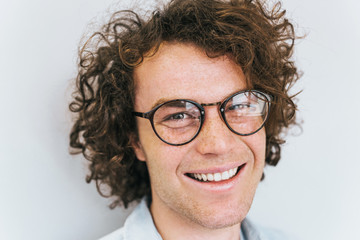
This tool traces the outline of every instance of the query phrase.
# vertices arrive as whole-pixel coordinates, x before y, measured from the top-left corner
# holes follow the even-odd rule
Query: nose
[[[218,111],[216,106],[208,106],[205,112],[205,119],[203,125],[199,134],[196,139],[197,151],[203,155],[208,154],[216,155],[220,155],[228,153],[233,148],[235,141],[235,135],[226,125],[222,119]]]

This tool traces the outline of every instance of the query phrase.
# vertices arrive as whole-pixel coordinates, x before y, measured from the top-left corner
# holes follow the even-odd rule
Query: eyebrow
[[[153,109],[159,105],[164,103],[167,102],[171,102],[167,105],[170,107],[184,108],[186,100],[187,101],[189,101],[189,99],[179,99],[181,98],[170,99],[162,98],[155,102],[155,103],[152,107],[151,109]]]
[[[181,98],[177,98],[173,99],[175,98],[170,99],[166,98],[161,98],[157,100],[151,107],[151,109],[152,109],[161,104],[172,100],[180,99]],[[237,92],[243,91],[247,91],[245,89],[244,90],[240,90],[236,91],[229,95],[229,96]],[[199,103],[204,106],[205,106],[209,105],[208,103]],[[219,102],[216,102],[215,105],[219,103]],[[214,103],[210,103],[210,106],[213,104]],[[227,98],[225,98],[221,101],[220,102],[221,102],[225,99]]]
[[[151,109],[152,109],[159,105],[168,101],[173,100],[174,99],[161,98],[155,102],[152,106]]]

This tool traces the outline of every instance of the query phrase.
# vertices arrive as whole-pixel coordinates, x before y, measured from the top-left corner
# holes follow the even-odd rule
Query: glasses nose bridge
[[[212,141],[212,146],[214,142],[214,139],[218,139],[216,141],[216,145],[218,146],[222,145],[224,146],[229,144],[220,144],[223,143],[229,143],[228,140],[229,133],[231,133],[222,113],[223,112],[221,108],[224,102],[220,102],[207,103],[203,103],[199,104],[203,107],[203,120],[198,133],[200,135],[200,142],[205,143],[205,144],[210,142],[208,141]],[[205,113],[206,112],[205,107],[210,107],[213,106],[217,106],[217,111],[219,119],[215,116],[215,112],[212,113],[213,116],[208,118],[207,122],[206,120]],[[198,134],[197,137],[199,137]]]
[[[200,105],[204,107],[207,106],[217,106],[221,104],[223,102],[216,102],[212,103],[201,103]]]
[[[205,108],[203,107],[216,106],[217,106],[219,117],[222,118],[220,119],[224,121],[220,107],[222,103],[223,102],[215,102],[211,103],[201,103],[200,105],[204,108],[203,112],[204,118],[205,116]]]

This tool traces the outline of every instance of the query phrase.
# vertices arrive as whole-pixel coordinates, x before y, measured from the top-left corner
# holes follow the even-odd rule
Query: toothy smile
[[[214,181],[216,182],[230,179],[234,177],[243,165],[242,166],[231,169],[226,171],[214,173],[192,173],[186,174],[190,177],[198,181],[205,182],[210,182]]]

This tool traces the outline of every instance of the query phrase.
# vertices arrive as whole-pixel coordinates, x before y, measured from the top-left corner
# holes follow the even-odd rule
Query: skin
[[[265,151],[266,137],[264,128],[255,134],[244,137],[235,134],[230,131],[220,117],[217,106],[206,106],[204,124],[200,133],[193,141],[182,146],[171,146],[161,141],[154,133],[150,123],[147,119],[137,118],[139,141],[132,144],[137,157],[140,161],[145,161],[149,170],[152,194],[152,202],[150,208],[155,225],[163,239],[239,239],[240,229],[240,224],[247,214],[251,205],[257,186],[261,178],[265,162]],[[141,112],[147,112],[160,102],[178,98],[194,100],[200,103],[211,103],[221,101],[233,93],[247,88],[244,73],[229,57],[208,58],[203,50],[190,44],[170,43],[163,43],[158,51],[154,56],[146,58],[134,73],[136,87],[135,98],[135,110]],[[230,181],[224,181],[208,183],[201,183],[188,177],[185,173],[212,172],[218,172],[238,166],[245,164],[238,175]]]

